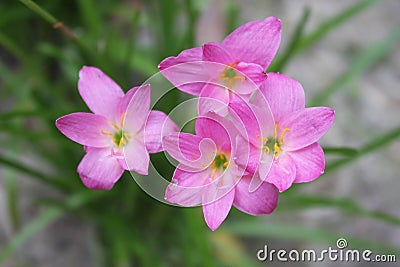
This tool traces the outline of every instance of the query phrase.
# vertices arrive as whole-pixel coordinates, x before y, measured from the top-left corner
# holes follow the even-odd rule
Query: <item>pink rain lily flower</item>
[[[159,111],[149,111],[150,105],[150,84],[132,88],[125,94],[117,84],[100,70],[94,67],[83,67],[79,74],[78,90],[81,96],[89,108],[93,113],[78,112],[63,116],[56,121],[56,126],[65,136],[78,143],[85,146],[86,153],[79,165],[77,170],[82,181],[90,189],[111,189],[116,181],[120,178],[125,170],[132,170],[144,175],[148,174],[149,158],[149,153],[155,153],[162,150],[161,140],[163,135],[178,131],[177,126],[169,119],[167,115]]]
[[[232,205],[244,212],[254,215],[258,215],[271,213],[277,205],[278,191],[276,187],[269,183],[264,182],[256,191],[250,193],[248,189],[251,178],[247,172],[240,172],[233,160],[235,152],[231,144],[238,134],[231,121],[210,112],[206,117],[199,117],[196,122],[196,135],[185,133],[176,133],[164,137],[163,144],[167,152],[179,162],[170,185],[166,188],[165,199],[170,202],[185,206],[194,206],[202,204],[205,221],[211,230],[217,229],[227,216]]]
[[[280,20],[274,17],[269,17],[262,21],[251,21],[241,26],[230,34],[220,43],[213,42],[207,43],[200,47],[185,50],[176,57],[170,57],[164,60],[159,64],[159,68],[162,74],[175,86],[184,92],[206,98],[216,98],[219,102],[202,101],[201,97],[199,101],[199,113],[204,114],[209,111],[214,111],[223,116],[227,114],[227,106],[237,95],[248,100],[252,94],[267,77],[265,71],[268,67],[273,59],[279,46],[281,37],[281,25]]]
[[[330,128],[334,119],[334,110],[327,107],[319,107],[305,108],[305,101],[304,90],[298,82],[280,74],[270,73],[268,79],[264,82],[256,96],[254,105],[237,101],[230,104],[230,114],[236,127],[242,130],[242,135],[237,138],[237,153],[240,154],[243,149],[250,149],[248,162],[238,157],[236,163],[251,172],[255,172],[262,180],[274,184],[282,192],[289,188],[292,184],[312,181],[319,177],[324,171],[325,163],[323,150],[317,142]]]

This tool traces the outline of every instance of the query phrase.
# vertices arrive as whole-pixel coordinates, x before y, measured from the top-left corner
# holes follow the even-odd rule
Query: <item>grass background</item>
[[[400,6],[393,1],[337,1],[328,17],[318,13],[331,1],[300,1],[296,3],[268,1],[204,1],[185,0],[116,1],[106,0],[64,1],[60,0],[38,1],[21,0],[0,2],[0,163],[0,266],[266,266],[256,260],[256,252],[266,244],[275,248],[302,248],[334,246],[337,238],[345,237],[353,248],[371,249],[375,252],[400,255],[400,213],[398,206],[399,174],[385,180],[386,175],[398,173],[400,122],[398,118],[400,101],[398,92],[399,66],[393,58],[399,59],[400,20],[380,23],[386,30],[381,38],[365,39],[364,35],[380,35],[374,29],[374,14],[382,14]],[[126,90],[143,82],[157,71],[157,65],[164,58],[207,41],[220,41],[225,35],[245,21],[281,14],[283,29],[283,43],[275,60],[269,71],[279,71],[298,79],[305,87],[309,106],[326,105],[334,107],[337,113],[335,126],[322,142],[327,156],[327,172],[321,179],[306,185],[297,185],[281,195],[278,209],[270,216],[252,217],[232,209],[228,218],[215,233],[206,228],[200,208],[177,208],[159,203],[144,193],[127,171],[111,192],[90,191],[83,186],[75,170],[83,154],[82,147],[61,135],[54,126],[54,121],[60,116],[77,111],[88,111],[77,90],[78,71],[84,65],[98,66]],[[174,90],[157,108],[167,112],[184,98],[184,94]],[[174,170],[164,162],[162,155],[153,155],[152,162],[167,174]],[[365,28],[354,28],[354,22],[365,13],[369,15]],[[359,168],[370,174],[382,169],[381,176],[372,176],[372,182],[358,173]],[[347,60],[338,61],[329,50],[333,50]],[[376,113],[385,124],[373,124]],[[361,30],[348,37],[346,29]],[[377,103],[383,105],[383,111],[375,110]],[[375,75],[378,71],[391,77]],[[334,44],[347,44],[344,49]],[[367,42],[354,42],[358,38]]]

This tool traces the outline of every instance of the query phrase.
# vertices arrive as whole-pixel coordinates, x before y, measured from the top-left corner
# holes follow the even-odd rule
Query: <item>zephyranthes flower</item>
[[[230,113],[235,125],[245,133],[237,138],[237,145],[238,155],[242,149],[250,149],[249,161],[237,157],[236,163],[259,176],[261,180],[269,182],[277,186],[280,191],[284,191],[290,187],[292,183],[308,182],[317,178],[323,173],[325,164],[323,151],[317,142],[330,128],[334,119],[334,110],[327,107],[319,107],[305,108],[305,100],[303,88],[299,83],[281,74],[270,73],[267,79],[260,88],[262,95],[258,94],[255,98],[255,105],[237,101],[230,104]]]
[[[209,111],[214,111],[221,115],[227,115],[227,105],[237,96],[248,100],[252,94],[257,88],[267,77],[265,71],[274,57],[278,49],[281,37],[281,25],[279,20],[274,17],[269,17],[262,21],[251,21],[239,27],[224,39],[222,43],[206,43],[201,47],[189,49],[182,52],[176,57],[170,57],[162,61],[159,65],[162,74],[174,84],[179,89],[187,93],[200,96],[199,103],[199,113],[204,114]],[[216,102],[208,101],[201,101],[206,98],[214,98],[220,100]]]
[[[84,184],[91,189],[111,189],[116,181],[120,178],[124,170],[133,170],[141,174],[147,174],[149,162],[149,153],[155,153],[162,150],[161,142],[162,136],[178,130],[177,126],[163,113],[159,111],[149,111],[150,105],[150,84],[132,88],[125,95],[119,86],[99,69],[92,67],[83,67],[79,74],[78,90],[81,96],[90,109],[95,114],[80,112],[74,113],[63,116],[56,121],[57,128],[70,139],[85,146],[86,154],[78,166],[78,172]]]
[[[196,122],[196,135],[185,133],[176,133],[164,137],[163,143],[167,152],[179,162],[170,185],[166,191],[165,197],[167,201],[185,206],[195,206],[203,203],[203,211],[205,220],[210,229],[215,230],[226,218],[232,205],[244,212],[254,215],[258,215],[270,213],[274,210],[277,204],[278,194],[277,188],[271,184],[265,182],[255,191],[250,193],[248,189],[252,175],[248,176],[248,173],[238,168],[233,160],[236,156],[232,141],[236,140],[238,134],[231,121],[212,113],[208,113],[206,117],[199,117]]]

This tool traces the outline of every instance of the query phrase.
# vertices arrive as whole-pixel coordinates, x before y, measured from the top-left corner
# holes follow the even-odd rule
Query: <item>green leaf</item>
[[[278,207],[277,212],[285,212],[293,210],[303,209],[307,208],[324,207],[329,207],[336,208],[343,212],[345,212],[351,216],[363,216],[367,217],[390,224],[397,226],[400,226],[400,219],[394,216],[378,211],[373,211],[367,210],[361,207],[351,199],[333,199],[321,196],[314,196],[294,195],[291,197],[283,199],[281,205]]]
[[[297,54],[310,47],[329,33],[355,16],[374,4],[383,2],[385,1],[369,0],[362,0],[340,13],[336,16],[328,20],[320,25],[319,28],[304,38],[296,45],[294,53]]]
[[[327,154],[338,154],[343,156],[347,156],[349,157],[357,155],[358,151],[357,149],[345,147],[323,147],[323,151]]]
[[[296,50],[296,48],[299,44],[302,39],[305,26],[309,18],[310,14],[310,10],[309,8],[305,8],[304,10],[301,18],[287,47],[285,51],[282,56],[281,56],[276,60],[273,61],[268,71],[271,72],[279,72],[283,70],[284,66],[288,63],[289,59],[293,56]]]
[[[348,164],[364,155],[371,153],[379,149],[380,149],[389,144],[395,140],[400,137],[400,127],[398,127],[387,133],[379,136],[374,139],[360,149],[359,149],[357,154],[353,155],[353,157],[350,157],[341,159],[328,163],[325,169],[326,173],[331,172],[335,170],[344,165]]]
[[[65,181],[61,179],[55,179],[51,177],[46,174],[39,171],[33,168],[23,165],[23,164],[12,159],[8,159],[4,157],[0,156],[0,165],[4,165],[15,170],[26,174],[42,183],[49,185],[60,190],[65,191],[70,187],[70,184]]]
[[[381,59],[389,54],[394,46],[400,39],[400,24],[386,39],[368,48],[363,51],[354,59],[350,65],[343,74],[338,77],[332,84],[323,90],[318,93],[314,98],[312,102],[311,106],[315,106],[320,105],[326,102],[332,94],[341,89],[343,89],[349,84],[356,78],[369,68],[375,64]]]

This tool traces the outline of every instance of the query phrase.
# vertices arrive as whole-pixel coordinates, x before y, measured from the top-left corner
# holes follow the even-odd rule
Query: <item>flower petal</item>
[[[99,69],[94,67],[83,66],[79,73],[78,89],[81,96],[91,111],[96,114],[102,115],[112,120],[115,110],[118,105],[119,99],[124,96],[124,93],[120,87],[110,78]]]
[[[202,90],[199,96],[198,105],[198,111],[199,115],[204,115],[210,112],[214,112],[222,116],[226,116],[228,113],[228,108],[227,108],[229,101],[229,90],[223,86],[217,84],[207,83]]]
[[[134,92],[131,98],[127,107],[126,112],[125,118],[123,122],[124,128],[128,133],[135,133],[142,130],[144,126],[149,114],[150,102],[150,94],[151,90],[149,84],[138,87],[140,88],[133,88]]]
[[[234,158],[234,162],[241,168],[244,169],[253,174],[256,172],[261,159],[262,153],[261,155],[261,150],[250,143],[243,137],[243,136],[239,135],[236,138],[236,146]]]
[[[264,95],[267,101],[274,116],[275,122],[279,123],[282,117],[295,111],[305,108],[305,97],[304,90],[300,83],[288,77],[281,74],[275,73],[269,73],[267,78],[260,88],[261,93]],[[261,100],[261,96],[259,97],[255,97],[255,101],[258,102]]]
[[[125,170],[132,170],[140,174],[146,175],[148,174],[149,160],[150,162],[149,154],[144,143],[144,138],[140,135],[134,137],[128,141],[127,145],[123,148],[122,152],[124,157],[118,161]]]
[[[77,170],[85,186],[91,189],[98,190],[110,190],[118,179],[123,175],[124,169],[120,165],[117,160],[117,159],[111,156],[111,150],[107,148],[91,148],[88,152],[84,157],[80,163]]]
[[[203,48],[203,60],[206,61],[216,62],[224,64],[233,64],[234,60],[230,54],[221,44],[213,42],[211,42],[203,45],[202,50]]]
[[[287,116],[283,117],[279,125],[279,129],[283,129],[287,128],[290,129],[285,132],[283,145],[285,150],[292,151],[297,150],[305,147],[317,141],[328,131],[332,124],[334,119],[334,110],[327,107],[314,107],[312,108],[308,108],[297,111]]]
[[[232,144],[234,144],[236,140],[237,132],[230,121],[225,118],[218,115],[214,113],[210,112],[203,116],[204,117],[199,117],[196,121],[195,130],[196,128],[196,134],[204,138],[209,138],[214,141],[218,150],[225,152],[231,152],[232,148]]]
[[[181,169],[185,171],[191,170],[194,171],[198,171],[207,168],[215,156],[215,152],[216,148],[215,144],[213,140],[207,138],[203,138],[199,136],[181,132],[179,133],[173,133],[164,137],[163,140],[163,147],[168,153],[170,155],[180,163],[181,163]]]
[[[264,182],[260,185],[256,191],[250,192],[249,190],[251,178],[249,177],[242,177],[238,183],[235,188],[235,198],[233,204],[236,208],[246,213],[257,216],[257,215],[268,214],[272,213],[275,209],[277,205],[278,201],[278,196],[279,192],[277,188],[273,185],[269,183]]]
[[[149,116],[146,122],[145,131],[145,141],[146,147],[149,153],[157,153],[163,150],[162,143],[162,138],[165,136],[170,134],[174,132],[178,132],[179,130],[178,126],[163,112],[154,110],[150,112]]]
[[[242,82],[235,82],[232,89],[237,93],[241,95],[254,93],[259,87],[268,77],[261,66],[257,64],[251,63],[239,62],[236,66],[238,76],[243,76],[244,78]]]
[[[273,184],[278,188],[280,192],[287,190],[292,184],[296,176],[296,170],[295,163],[287,153],[279,155],[279,158],[273,161],[271,168],[265,180],[267,182]]]
[[[173,175],[170,185],[166,188],[165,199],[169,202],[177,204],[184,206],[195,206],[201,204],[202,200],[202,195],[205,188],[203,185],[207,176],[207,171],[205,170],[197,172],[188,172],[181,169],[181,166],[178,165]]]
[[[321,147],[318,143],[314,143],[302,149],[290,152],[290,156],[293,160],[296,166],[296,177],[294,181],[296,183],[309,182],[314,180],[324,173],[325,165],[324,153]]]
[[[222,44],[228,49],[236,60],[249,63],[255,63],[261,65],[265,70],[270,65],[279,47],[281,36],[281,25],[280,20],[274,17],[269,17],[262,21],[254,21],[246,23],[238,28],[225,38]]]
[[[206,82],[210,81],[210,75],[206,67],[203,66],[203,54],[201,46],[196,48],[188,49],[183,51],[176,57],[170,57],[163,60],[158,66],[161,73],[176,87],[180,90],[187,93],[195,95],[199,95],[202,89]]]
[[[213,231],[217,229],[226,218],[231,208],[235,195],[235,191],[233,188],[223,196],[217,199],[212,202],[207,201],[203,206],[203,211],[205,220],[209,228]],[[209,200],[215,194],[215,190],[219,190],[214,186],[209,186],[208,190],[204,193],[203,198]],[[204,204],[204,199],[203,202]]]
[[[232,120],[233,124],[242,136],[256,147],[261,147],[262,143],[260,137],[262,137],[261,132],[261,126],[256,116],[256,115],[251,106],[243,101],[234,101],[229,104],[229,114]]]
[[[107,132],[111,134],[112,130],[111,125],[107,121],[107,120],[104,116],[90,113],[77,112],[77,113],[68,114],[56,120],[56,127],[66,136],[72,140],[78,143],[86,146],[95,147],[106,147],[111,145],[111,137],[105,134]]]

